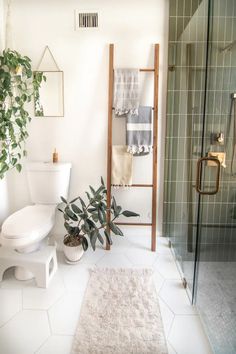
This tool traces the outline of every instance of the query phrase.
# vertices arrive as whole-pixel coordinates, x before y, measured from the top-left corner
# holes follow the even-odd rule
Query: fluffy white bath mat
[[[90,277],[82,307],[79,321],[75,336],[72,350],[72,354],[168,354],[167,350],[158,300],[152,277],[152,271],[145,269],[96,269],[90,271]]]

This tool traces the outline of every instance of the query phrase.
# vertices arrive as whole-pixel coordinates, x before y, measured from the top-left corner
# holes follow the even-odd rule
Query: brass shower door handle
[[[203,157],[199,159],[197,163],[197,168],[196,185],[196,189],[199,194],[204,195],[212,195],[217,194],[219,190],[220,180],[220,168],[221,164],[218,158],[212,157]],[[202,163],[204,162],[208,162],[206,161],[210,161],[215,163],[217,167],[216,181],[215,190],[211,191],[205,191],[201,189],[201,181]]]

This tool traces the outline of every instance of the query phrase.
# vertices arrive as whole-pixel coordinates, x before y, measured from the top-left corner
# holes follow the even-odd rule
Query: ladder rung
[[[112,107],[112,110],[115,110],[115,107]],[[152,107],[152,111],[153,110],[156,108]]]
[[[142,72],[153,72],[156,70],[153,68],[140,68],[139,71]]]
[[[142,72],[155,72],[155,68],[140,68],[139,71]]]
[[[116,225],[120,225],[135,226],[152,226],[152,223],[133,223],[119,222],[115,222]]]
[[[129,186],[127,187],[153,187],[153,184],[133,184]],[[122,185],[117,185],[111,184],[112,187],[125,187]]]

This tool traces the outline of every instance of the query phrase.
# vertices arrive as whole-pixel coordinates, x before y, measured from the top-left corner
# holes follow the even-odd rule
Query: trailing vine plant
[[[35,90],[38,90],[43,79],[46,80],[43,74],[34,76],[31,66],[31,59],[26,56],[23,56],[16,51],[6,49],[0,57],[0,178],[3,178],[5,174],[9,169],[16,168],[19,173],[22,168],[20,161],[21,161],[22,156],[26,156],[25,141],[28,136],[27,128],[31,118],[27,110],[27,104],[32,100]]]
[[[43,78],[45,82],[46,81],[46,77],[43,74],[43,72],[37,71],[38,72],[34,72],[34,106],[35,114],[38,118],[39,116],[43,117],[44,116],[44,112],[43,107],[40,101],[40,97],[39,88],[38,82],[42,83],[41,82]]]

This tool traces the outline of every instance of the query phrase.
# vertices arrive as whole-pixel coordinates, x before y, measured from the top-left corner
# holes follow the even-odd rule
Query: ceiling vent
[[[77,10],[75,12],[75,29],[77,30],[83,28],[97,28],[98,26],[98,12],[88,12]]]

